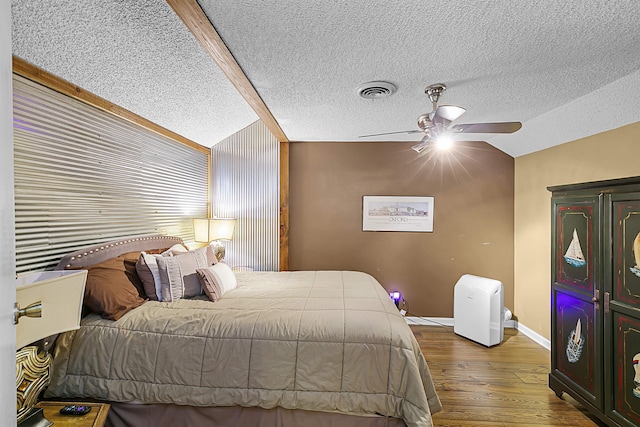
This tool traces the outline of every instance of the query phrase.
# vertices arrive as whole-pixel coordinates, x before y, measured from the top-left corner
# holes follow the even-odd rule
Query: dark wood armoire
[[[610,426],[640,426],[640,177],[548,187],[552,194],[552,238],[551,247],[552,269],[551,292],[551,371],[548,384],[560,398],[563,392],[569,394]]]

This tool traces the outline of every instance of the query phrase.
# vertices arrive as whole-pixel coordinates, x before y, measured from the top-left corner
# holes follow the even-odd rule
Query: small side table
[[[103,427],[106,421],[107,415],[111,405],[104,403],[66,402],[61,402],[41,401],[35,406],[43,409],[45,418],[52,422],[57,427]],[[85,415],[80,416],[62,415],[59,413],[60,409],[67,405],[84,405],[92,407],[90,412]]]

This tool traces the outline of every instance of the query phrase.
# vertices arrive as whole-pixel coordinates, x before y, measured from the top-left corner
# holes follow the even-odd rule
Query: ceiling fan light
[[[442,135],[435,139],[435,146],[440,150],[446,150],[450,149],[453,145],[454,142],[452,137],[448,135]]]
[[[464,108],[452,105],[440,105],[435,112],[435,115],[444,119],[450,122],[454,121],[467,111]]]

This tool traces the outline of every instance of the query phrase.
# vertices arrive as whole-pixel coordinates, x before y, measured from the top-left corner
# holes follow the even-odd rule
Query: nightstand
[[[52,422],[55,427],[103,427],[105,424],[110,405],[105,403],[90,403],[68,402],[59,402],[41,401],[35,406],[43,409],[45,418]],[[75,405],[86,405],[92,407],[91,411],[85,415],[79,416],[61,415],[59,412],[62,407],[72,404]]]

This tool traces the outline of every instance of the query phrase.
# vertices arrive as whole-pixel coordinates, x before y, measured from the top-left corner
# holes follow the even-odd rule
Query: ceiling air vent
[[[367,99],[377,99],[387,97],[391,95],[396,92],[397,88],[395,85],[389,82],[381,81],[372,81],[361,85],[357,88],[357,92],[360,97]]]

